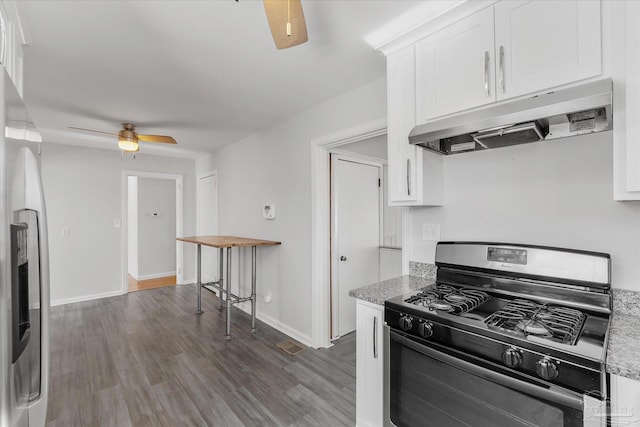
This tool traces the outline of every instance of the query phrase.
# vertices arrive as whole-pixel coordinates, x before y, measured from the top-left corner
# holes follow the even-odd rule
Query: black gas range
[[[602,402],[607,398],[607,376],[604,368],[611,307],[610,280],[610,258],[608,254],[526,245],[468,242],[439,242],[436,251],[437,276],[435,285],[390,300],[385,303],[385,319],[390,331],[390,355],[391,419],[398,425],[420,425],[418,420],[441,416],[441,425],[471,425],[464,414],[482,414],[491,425],[583,425],[587,422],[603,425]],[[449,396],[435,409],[428,403],[436,397]],[[465,387],[452,387],[457,382]],[[447,371],[447,378],[438,376]]]

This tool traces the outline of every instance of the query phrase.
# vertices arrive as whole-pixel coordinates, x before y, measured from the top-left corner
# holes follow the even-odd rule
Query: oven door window
[[[564,395],[556,391],[550,391],[543,387],[523,382],[522,387],[517,386],[518,381],[477,365],[470,367],[469,363],[407,338],[391,331],[390,340],[390,418],[398,427],[411,426],[561,426],[570,427],[583,425],[583,411],[580,398],[568,393]]]

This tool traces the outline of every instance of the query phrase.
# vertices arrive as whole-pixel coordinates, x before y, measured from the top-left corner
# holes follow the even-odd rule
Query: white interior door
[[[210,173],[199,178],[198,189],[198,235],[216,235],[218,232],[218,225],[217,192],[218,187],[217,182],[217,173]],[[218,277],[217,249],[204,246],[202,248],[202,264],[201,266],[202,282],[209,282],[216,281]]]
[[[380,207],[380,166],[345,160],[333,155],[332,162],[332,186],[334,205],[332,209],[334,216],[334,238],[333,263],[335,270],[332,283],[332,293],[338,297],[333,300],[333,337],[342,336],[356,329],[356,309],[355,299],[347,295],[350,290],[379,281]]]

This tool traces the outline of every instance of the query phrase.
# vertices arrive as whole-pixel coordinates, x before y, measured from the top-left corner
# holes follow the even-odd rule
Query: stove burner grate
[[[490,315],[485,322],[490,329],[494,329],[523,336],[531,335],[543,337],[566,344],[575,345],[587,316],[580,311],[562,306],[541,304],[529,300],[519,299],[514,299],[501,309]]]
[[[449,285],[437,284],[432,288],[425,289],[417,294],[412,296],[404,301],[408,303],[426,307],[428,310],[450,312],[456,314],[463,314],[477,307],[485,301],[489,299],[489,295],[481,291],[463,288],[459,289]]]

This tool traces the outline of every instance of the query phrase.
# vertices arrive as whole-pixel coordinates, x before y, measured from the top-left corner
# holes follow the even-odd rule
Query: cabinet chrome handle
[[[373,321],[373,356],[374,358],[378,358],[377,344],[377,320],[378,320],[377,316],[374,316]]]
[[[505,86],[504,65],[504,46],[500,46],[499,51],[499,60],[500,84],[503,94],[505,91]]]
[[[490,96],[489,79],[489,52],[485,50],[484,59],[484,86],[487,96]]]
[[[408,196],[411,196],[411,181],[410,176],[411,164],[410,159],[407,159],[407,192]]]

